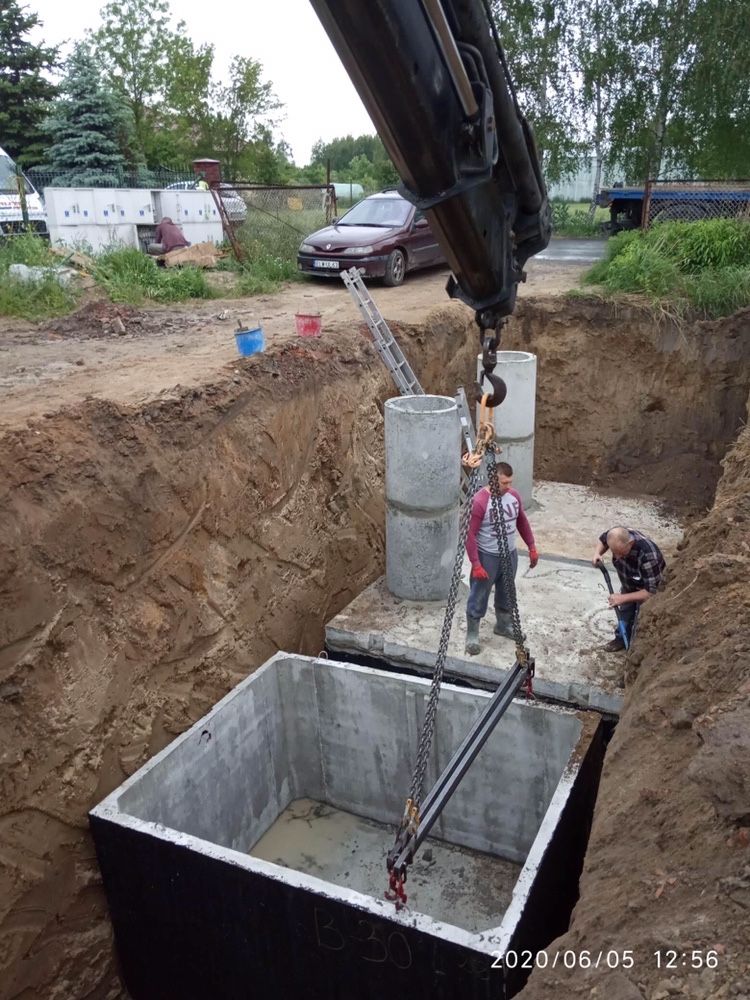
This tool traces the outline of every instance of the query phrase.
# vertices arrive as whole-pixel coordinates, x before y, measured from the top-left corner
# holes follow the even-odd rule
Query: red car
[[[394,190],[386,190],[363,199],[332,225],[310,234],[301,245],[298,252],[298,269],[304,273],[321,276],[334,276],[353,266],[364,270],[364,276],[383,278],[386,285],[401,285],[408,271],[445,263],[445,259],[426,218]]]

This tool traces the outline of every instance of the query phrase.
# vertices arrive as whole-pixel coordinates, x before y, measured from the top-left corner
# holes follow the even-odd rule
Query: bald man
[[[608,602],[611,608],[619,607],[630,643],[640,605],[654,594],[662,585],[666,566],[664,558],[656,543],[640,532],[621,526],[615,526],[599,537],[592,560],[594,567],[603,561],[603,554],[609,549],[612,553],[613,563],[621,584],[621,593],[609,595]],[[625,649],[625,642],[616,630],[614,639],[603,648],[609,652],[617,652]]]

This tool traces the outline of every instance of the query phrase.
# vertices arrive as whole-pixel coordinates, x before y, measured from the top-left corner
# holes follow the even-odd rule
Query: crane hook
[[[480,402],[487,391],[483,388],[485,380],[490,384],[491,390],[487,404],[490,408],[495,408],[503,402],[507,393],[507,387],[504,381],[493,373],[497,363],[497,350],[499,342],[499,331],[484,329],[482,333],[482,361],[483,373],[476,386],[477,394],[476,402]]]

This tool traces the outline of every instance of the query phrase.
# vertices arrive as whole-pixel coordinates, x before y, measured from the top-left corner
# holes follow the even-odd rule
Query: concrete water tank
[[[301,997],[318,1000],[377,1000],[405,995],[416,1000],[499,1000],[519,988],[497,957],[509,950],[534,953],[564,931],[574,903],[601,758],[601,724],[598,715],[523,701],[513,702],[459,786],[412,867],[407,886],[410,909],[399,912],[382,896],[386,885],[385,857],[405,806],[430,680],[281,652],[232,690],[213,710],[149,762],[91,812],[91,824],[126,988],[133,1000],[271,1000]],[[490,698],[489,693],[444,685],[427,777],[429,788]]]
[[[389,399],[385,405],[386,545],[386,581],[388,589],[397,597],[410,600],[446,600],[457,546],[461,475],[460,454],[460,423],[455,399],[443,396],[416,395]]]
[[[514,469],[514,487],[519,493],[525,506],[531,502],[533,485],[535,407],[537,357],[531,353],[520,351],[498,351],[498,363],[495,371],[506,383],[507,395],[502,405],[494,410],[494,421],[497,441],[503,449],[498,460],[508,462]],[[477,379],[482,373],[481,355],[477,359]],[[479,405],[475,411],[477,424],[479,419]]]

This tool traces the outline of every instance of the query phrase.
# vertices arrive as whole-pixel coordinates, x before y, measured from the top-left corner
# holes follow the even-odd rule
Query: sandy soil
[[[577,907],[570,932],[547,948],[550,954],[615,951],[614,968],[585,969],[577,958],[571,971],[535,972],[523,994],[524,1000],[557,1000],[561,997],[618,1000],[666,1000],[671,997],[708,1000],[750,997],[750,534],[750,432],[744,431],[727,459],[715,503],[704,519],[695,522],[672,569],[669,587],[645,610],[639,640],[629,661],[626,706],[607,755]],[[623,968],[624,951],[632,952],[631,968]],[[717,968],[706,967],[710,951]]]
[[[93,299],[70,316],[37,324],[0,318],[0,426],[21,426],[29,418],[88,398],[107,399],[125,405],[141,405],[151,399],[204,383],[232,363],[240,364],[232,333],[242,323],[261,322],[269,347],[297,341],[293,320],[296,312],[321,312],[324,332],[331,333],[340,326],[360,322],[358,310],[340,280],[292,283],[276,294],[244,299],[230,299],[138,309]],[[420,323],[438,306],[458,316],[471,316],[470,310],[458,302],[450,302],[444,290],[449,271],[438,269],[411,275],[401,288],[389,288],[373,283],[370,292],[384,316],[408,323]],[[532,261],[521,294],[560,294],[575,285],[586,266],[568,263]]]
[[[0,996],[5,1000],[102,998],[121,996],[96,860],[87,831],[86,810],[205,712],[245,675],[279,649],[316,654],[323,648],[323,625],[383,570],[383,400],[393,394],[388,374],[361,332],[341,326],[333,336],[310,342],[283,343],[235,368],[233,363],[194,388],[180,387],[136,407],[95,399],[73,404],[0,435],[0,574],[3,610],[0,619]],[[429,390],[452,392],[474,374],[475,331],[437,315],[428,330],[399,325],[399,338]]]
[[[745,421],[750,375],[750,310],[745,310],[728,319],[679,327],[664,321],[656,323],[650,311],[633,304],[608,305],[586,299],[530,299],[521,301],[504,334],[504,347],[532,351],[538,358],[536,433],[536,475],[545,479],[594,485],[624,495],[657,496],[681,514],[703,510],[711,503],[721,470],[721,460]]]

